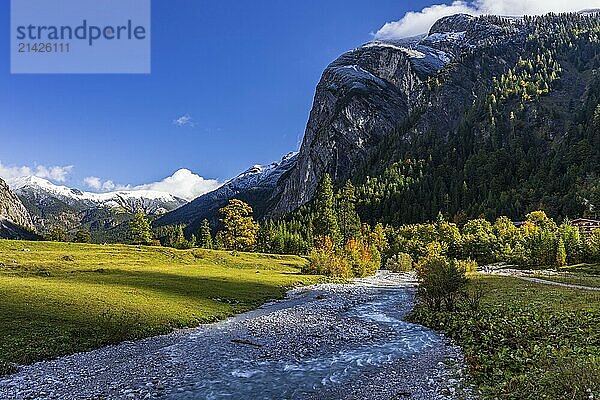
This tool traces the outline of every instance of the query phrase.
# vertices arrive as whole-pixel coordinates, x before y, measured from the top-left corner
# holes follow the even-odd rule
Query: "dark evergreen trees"
[[[201,225],[197,245],[202,248],[211,249],[213,246],[211,231],[209,221],[206,219],[204,219]]]
[[[341,236],[336,215],[336,211],[334,205],[334,196],[332,182],[328,173],[323,178],[319,186],[315,197],[315,201],[314,205],[315,209],[314,230],[315,237],[329,237],[336,246],[341,242]]]
[[[396,225],[434,220],[439,212],[454,220],[484,216],[491,220],[503,215],[515,220],[534,210],[543,209],[551,216],[558,219],[600,215],[600,72],[600,17],[575,14],[550,15],[527,18],[520,22],[529,33],[520,45],[498,45],[464,56],[460,63],[452,63],[436,78],[444,86],[444,77],[457,73],[464,78],[478,81],[477,100],[466,106],[454,125],[439,131],[434,128],[424,132],[415,125],[421,111],[417,108],[404,124],[385,136],[366,163],[362,176],[353,179],[357,195],[357,208],[362,220],[372,224],[380,222]],[[485,70],[490,67],[482,57],[506,60],[505,70]],[[470,63],[481,66],[481,70],[468,77],[461,66]],[[432,79],[430,92],[431,102],[448,93],[437,91]],[[509,28],[503,20],[493,21]],[[411,138],[412,130],[418,130],[419,134]]]
[[[152,234],[149,222],[145,214],[141,212],[137,212],[134,216],[128,223],[128,236],[130,243],[135,244],[144,244],[142,245],[150,244],[152,239]]]
[[[356,202],[355,189],[351,182],[347,181],[345,185],[339,193],[338,208],[338,220],[341,237],[344,243],[353,238],[356,238],[360,236],[361,226],[360,219],[356,210]]]

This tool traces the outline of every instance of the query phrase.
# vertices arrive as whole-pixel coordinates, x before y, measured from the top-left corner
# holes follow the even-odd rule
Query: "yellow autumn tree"
[[[224,226],[221,236],[226,249],[236,251],[248,251],[253,250],[256,240],[259,227],[252,217],[253,210],[249,205],[242,201],[237,199],[229,200],[229,204],[219,210]]]

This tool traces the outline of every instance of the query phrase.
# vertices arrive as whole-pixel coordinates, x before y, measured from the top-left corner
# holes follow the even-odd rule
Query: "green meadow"
[[[281,298],[290,287],[318,282],[319,277],[301,275],[299,271],[307,261],[299,257],[240,253],[195,249],[183,251],[158,247],[143,247],[120,245],[94,245],[65,243],[10,241],[0,240],[0,374],[10,372],[12,363],[23,364],[96,348],[109,344],[166,333],[178,328],[189,327],[220,320],[232,315],[252,309],[271,299]]]
[[[463,348],[471,376],[481,392],[481,399],[542,400],[573,399],[586,400],[600,396],[600,292],[566,288],[524,281],[517,278],[494,276],[473,276],[469,288],[472,293],[478,292],[483,294],[479,304],[472,302],[456,311],[434,313],[421,306],[417,307],[411,316],[411,320],[445,333]],[[595,278],[587,277],[571,283],[591,284]]]

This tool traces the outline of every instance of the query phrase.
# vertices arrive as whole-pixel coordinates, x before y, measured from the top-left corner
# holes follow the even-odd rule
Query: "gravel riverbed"
[[[413,308],[414,286],[409,277],[395,274],[379,273],[376,277],[361,279],[350,285],[323,284],[290,291],[284,300],[267,304],[258,309],[218,323],[175,332],[171,334],[107,347],[98,350],[22,367],[17,374],[0,379],[0,399],[6,399],[228,399],[370,399],[455,399],[472,397],[463,377],[463,365],[460,349],[450,345],[444,337],[426,328],[405,322],[402,318]]]

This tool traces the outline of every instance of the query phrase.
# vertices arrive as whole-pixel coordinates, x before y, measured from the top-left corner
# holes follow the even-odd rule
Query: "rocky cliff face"
[[[372,155],[372,151],[390,131],[396,129],[418,114],[417,127],[404,138],[410,142],[410,137],[435,126],[450,131],[467,104],[471,104],[476,97],[475,87],[480,79],[491,79],[491,71],[501,71],[507,60],[497,56],[485,58],[485,53],[478,62],[459,65],[466,55],[500,46],[520,45],[526,33],[522,27],[497,26],[490,20],[484,20],[465,15],[456,15],[438,20],[427,36],[396,41],[368,43],[341,56],[325,70],[317,88],[313,106],[296,166],[277,189],[272,199],[273,207],[269,215],[278,216],[294,210],[311,199],[323,175],[328,172],[336,182],[340,182],[353,176]],[[434,98],[428,95],[443,71],[446,83],[435,89],[440,94]],[[487,65],[485,73],[478,69],[484,61]]]
[[[33,234],[27,231],[33,231],[33,222],[28,212],[19,199],[9,188],[7,184],[0,178],[0,238],[6,238],[13,239],[26,238]]]

